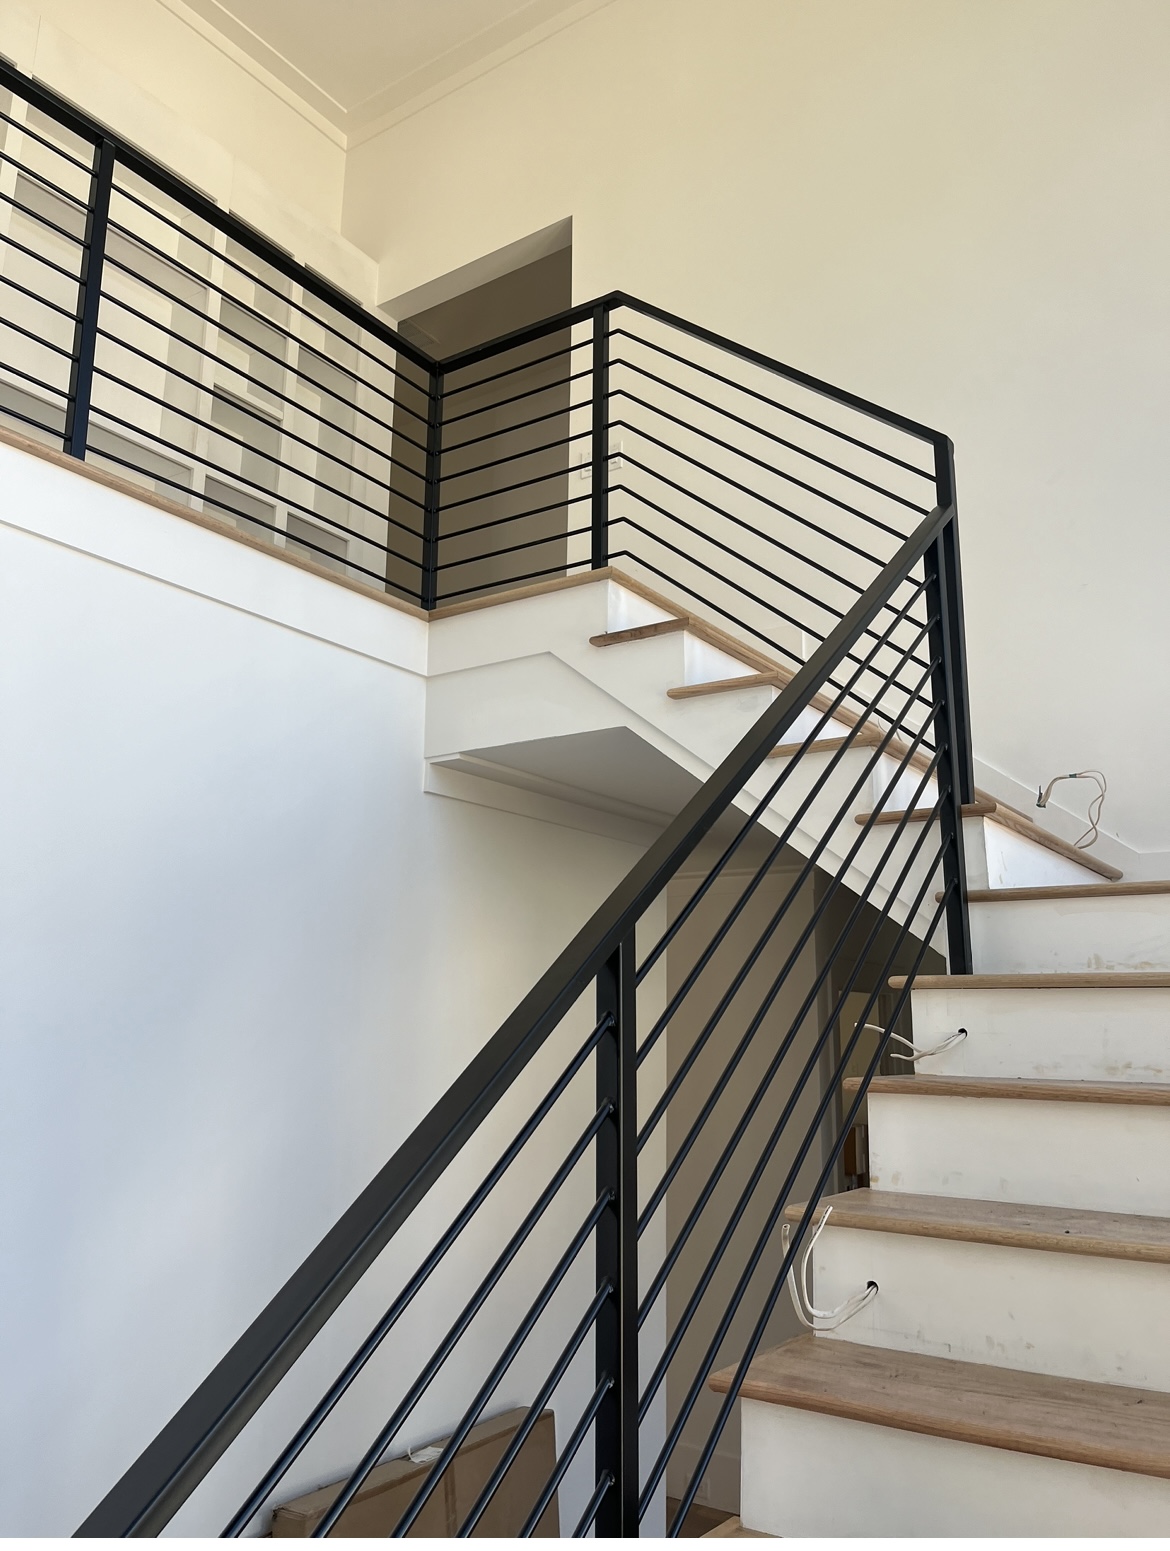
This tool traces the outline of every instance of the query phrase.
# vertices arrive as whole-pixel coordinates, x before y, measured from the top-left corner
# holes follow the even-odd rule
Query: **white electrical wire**
[[[1101,816],[1107,789],[1106,778],[1101,770],[1088,769],[1054,777],[1042,793],[1038,791],[1037,807],[1045,808],[1055,785],[1060,781],[1070,779],[1091,779],[1098,785],[1098,794],[1090,801],[1087,814],[1088,828],[1073,844],[1077,849],[1089,849],[1098,839]]]
[[[910,1053],[906,1055],[899,1051],[892,1051],[891,1055],[903,1060],[914,1062],[943,1053],[966,1039],[968,1032],[965,1027],[960,1027],[957,1031],[947,1036],[937,1045],[927,1048],[915,1047],[911,1041],[898,1034],[890,1034],[890,1040],[906,1047]],[[866,1024],[865,1028],[884,1034],[885,1030],[878,1025]]]
[[[879,1289],[875,1281],[869,1281],[862,1292],[852,1295],[833,1310],[823,1311],[814,1307],[808,1284],[809,1261],[818,1239],[828,1222],[833,1209],[828,1205],[800,1259],[799,1281],[794,1266],[790,1268],[787,1280],[789,1292],[797,1317],[806,1328],[814,1331],[835,1329],[851,1318],[876,1297]],[[783,1223],[781,1231],[782,1250],[787,1254],[791,1238],[791,1224]]]

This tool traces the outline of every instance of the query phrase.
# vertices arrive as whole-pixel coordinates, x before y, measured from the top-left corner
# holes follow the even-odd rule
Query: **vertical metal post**
[[[599,1221],[596,1240],[598,1285],[608,1278],[615,1292],[600,1311],[596,1328],[597,1382],[612,1377],[615,1381],[598,1411],[595,1431],[596,1479],[608,1473],[614,1478],[597,1514],[596,1537],[637,1536],[639,1523],[638,1372],[637,1160],[635,947],[632,931],[606,962],[597,979],[597,1019],[610,1015],[610,1027],[597,1046],[597,1101],[614,1105],[597,1138],[597,1191],[611,1191],[611,1204]]]
[[[93,375],[109,213],[116,153],[112,141],[103,138],[96,147],[81,259],[80,279],[63,443],[65,453],[80,459],[85,457],[88,440]]]
[[[440,505],[440,482],[443,374],[437,367],[431,370],[428,394],[427,443],[425,471],[420,605],[428,611],[436,608],[438,588],[438,548]]]
[[[961,772],[958,764],[959,740],[953,650],[953,600],[948,592],[945,530],[924,554],[927,616],[938,616],[929,634],[931,657],[942,657],[932,676],[932,701],[940,714],[936,716],[934,727],[940,753],[937,775],[940,790],[949,790],[940,811],[944,887],[950,889],[946,910],[949,973],[970,974],[973,968],[968,908],[964,845],[963,841]]]
[[[609,384],[609,309],[600,303],[593,312],[592,393],[592,433],[591,456],[592,482],[591,520],[592,530],[591,563],[593,569],[605,568],[609,563],[609,439],[608,416]]]
[[[954,514],[941,539],[944,594],[948,607],[948,654],[950,662],[955,724],[954,764],[961,802],[974,802],[974,778],[959,545],[953,444],[949,438],[940,437],[935,445],[935,462],[938,503],[944,510],[949,506]]]

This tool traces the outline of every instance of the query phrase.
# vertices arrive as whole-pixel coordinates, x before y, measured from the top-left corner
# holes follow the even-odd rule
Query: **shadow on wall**
[[[568,492],[570,383],[566,352],[571,342],[569,329],[510,352],[503,362],[488,361],[446,375],[442,437],[442,523],[440,528],[438,594],[440,602],[469,598],[524,573],[546,575],[564,570],[567,552],[565,503]],[[572,251],[565,248],[398,322],[403,336],[442,360],[567,309],[571,304]],[[426,464],[420,448],[407,449],[411,467],[395,471],[393,486],[405,496],[417,492],[418,479],[411,469]],[[397,411],[395,429],[418,430],[409,411]],[[398,415],[411,422],[399,428]]]

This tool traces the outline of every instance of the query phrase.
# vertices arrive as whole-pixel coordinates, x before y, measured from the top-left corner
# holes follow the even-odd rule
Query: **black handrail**
[[[912,569],[953,525],[953,512],[936,509],[913,533],[828,638],[580,931],[407,1139],[222,1360],[79,1528],[82,1535],[150,1534],[162,1529],[370,1266],[632,930],[635,922],[710,830],[846,656],[860,632],[892,597]]]

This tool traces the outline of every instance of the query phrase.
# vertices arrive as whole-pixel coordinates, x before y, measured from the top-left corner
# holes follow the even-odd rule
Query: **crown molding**
[[[344,151],[361,144],[539,43],[615,2],[611,0],[578,0],[567,8],[557,0],[530,0],[525,6],[349,108],[340,102],[235,15],[221,0],[156,0]]]
[[[156,0],[160,5],[239,67],[341,149],[346,150],[347,137],[340,119],[344,112],[338,104],[255,34],[229,14],[217,0],[199,0],[200,10],[180,0]]]

